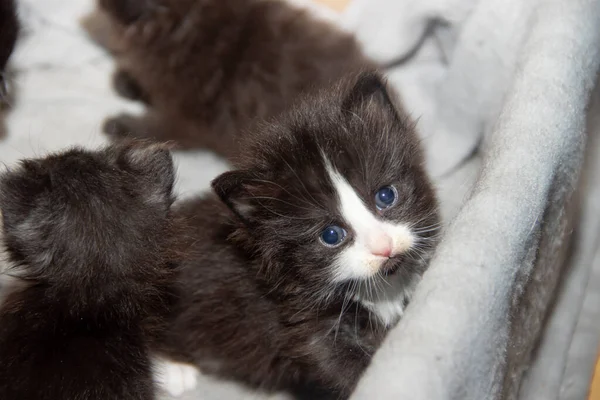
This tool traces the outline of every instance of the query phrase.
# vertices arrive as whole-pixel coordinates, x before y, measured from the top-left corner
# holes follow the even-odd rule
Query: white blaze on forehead
[[[354,189],[348,182],[331,164],[324,156],[327,172],[336,191],[339,211],[345,222],[353,232],[354,238],[352,245],[343,249],[338,255],[334,264],[334,281],[342,281],[352,279],[366,279],[376,274],[387,259],[384,255],[388,249],[392,256],[405,252],[413,245],[415,239],[409,228],[401,223],[395,224],[380,220],[375,215],[376,210],[366,206]]]

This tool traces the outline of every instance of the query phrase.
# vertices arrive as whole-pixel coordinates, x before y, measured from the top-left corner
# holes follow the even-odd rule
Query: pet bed
[[[422,0],[354,0],[346,11],[344,23],[357,33],[367,52],[379,61],[393,65],[392,78],[405,96],[405,103],[420,120],[420,130],[429,153],[428,165],[437,181],[448,226],[443,241],[404,318],[376,356],[352,399],[585,399],[592,372],[600,333],[598,293],[599,182],[598,145],[598,100],[593,91],[599,64],[600,2],[591,0]]]
[[[600,331],[600,255],[597,248],[600,225],[600,185],[599,136],[600,96],[592,96],[599,62],[600,2],[592,0],[353,0],[343,13],[322,12],[357,34],[369,55],[390,65],[390,80],[402,91],[407,108],[419,119],[419,129],[428,152],[428,164],[438,186],[447,227],[444,240],[404,319],[392,333],[359,384],[353,399],[584,399],[591,375]],[[109,85],[113,61],[88,41],[77,20],[93,8],[93,0],[21,0],[20,11],[26,28],[13,60],[17,95],[13,109],[3,120],[10,133],[0,141],[0,160],[6,163],[76,144],[93,147],[105,142],[99,130],[104,117],[126,108],[137,112],[137,107],[115,97]],[[183,197],[207,190],[210,179],[227,168],[226,164],[207,152],[176,153],[179,173],[178,191]],[[197,391],[184,395],[185,399],[236,399],[265,398],[234,385],[201,377]]]

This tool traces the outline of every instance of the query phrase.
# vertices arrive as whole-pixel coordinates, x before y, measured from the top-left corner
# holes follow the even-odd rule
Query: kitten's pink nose
[[[370,252],[375,256],[386,257],[390,257],[392,252],[392,240],[388,235],[384,233],[373,235],[371,236],[368,244]]]

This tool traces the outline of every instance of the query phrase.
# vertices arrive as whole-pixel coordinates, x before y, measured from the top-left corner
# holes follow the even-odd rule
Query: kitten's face
[[[214,181],[214,189],[248,226],[255,245],[265,260],[272,260],[279,269],[273,273],[275,279],[292,279],[326,293],[336,286],[372,280],[376,277],[402,276],[409,280],[423,272],[435,244],[433,233],[438,223],[437,205],[433,191],[422,166],[421,150],[412,125],[397,113],[380,78],[374,74],[366,74],[343,82],[333,89],[305,100],[291,114],[268,126],[253,139],[246,163],[242,161],[240,170],[225,173]]]
[[[80,267],[90,263],[99,263],[107,268],[122,268],[137,257],[143,259],[149,254],[153,254],[164,232],[172,199],[171,193],[174,176],[172,161],[168,150],[160,147],[137,144],[121,144],[97,152],[76,149],[39,159],[26,160],[0,177],[0,200],[7,247],[14,261],[27,264],[40,272],[45,268],[56,265],[63,269],[65,265]]]

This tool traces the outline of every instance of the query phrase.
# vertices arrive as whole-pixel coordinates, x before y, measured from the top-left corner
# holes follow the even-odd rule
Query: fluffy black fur
[[[352,243],[352,237],[338,249],[322,246],[318,239],[320,231],[330,223],[345,224],[339,213],[334,189],[325,169],[323,153],[346,178],[368,206],[374,207],[374,193],[384,185],[395,184],[402,199],[398,206],[379,214],[380,219],[411,224],[419,239],[415,250],[388,260],[385,268],[395,273],[387,279],[394,279],[409,287],[425,270],[436,243],[433,233],[438,222],[437,203],[430,182],[423,169],[421,150],[411,122],[404,116],[380,76],[372,71],[342,79],[337,85],[305,98],[288,112],[271,123],[262,126],[245,141],[243,156],[234,171],[225,173],[214,180],[213,187],[218,197],[186,201],[176,212],[191,223],[195,240],[191,256],[182,267],[182,298],[171,325],[169,340],[170,355],[179,360],[197,364],[202,370],[268,390],[312,388],[342,399],[350,394],[388,330],[354,295],[363,282],[331,283],[331,265],[338,252]]]
[[[172,191],[174,172],[170,153],[162,147],[137,144],[123,144],[95,152],[74,149],[40,159],[24,160],[18,166],[0,177],[0,207],[2,211],[5,246],[14,268],[10,271],[16,278],[0,307],[0,399],[30,400],[85,399],[95,400],[154,399],[154,393],[148,349],[162,331],[164,319],[173,300],[168,288],[174,273],[175,247],[169,238],[174,237],[170,207],[173,201]]]

